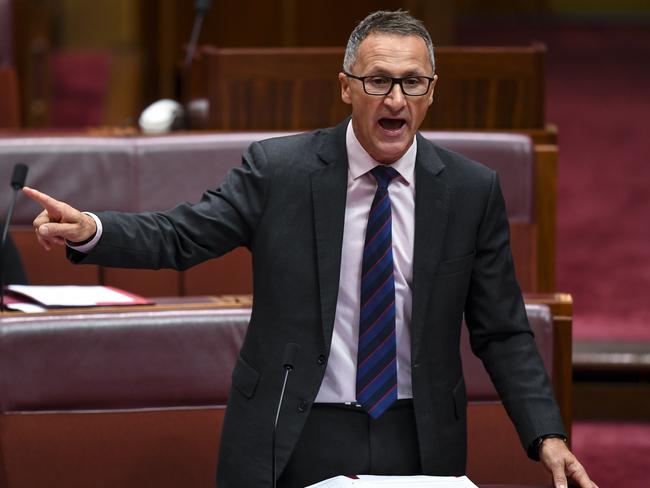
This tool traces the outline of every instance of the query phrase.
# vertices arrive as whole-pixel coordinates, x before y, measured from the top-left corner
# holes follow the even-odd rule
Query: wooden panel
[[[426,0],[364,0],[353,2],[345,0],[332,0],[328,2],[306,2],[295,0],[279,0],[264,2],[253,0],[242,0],[235,2],[215,0],[212,8],[205,17],[200,38],[201,43],[225,48],[262,47],[344,47],[352,30],[356,24],[372,11],[383,9],[394,10],[400,8],[406,9],[417,18],[421,19],[433,37],[435,45],[450,45],[454,43],[455,31],[454,13],[455,5],[452,0],[440,0],[433,2]],[[182,58],[181,48],[187,44],[190,38],[194,15],[193,3],[182,0],[170,0],[156,3],[147,11],[158,15],[142,15],[143,30],[158,38],[147,52],[158,51],[153,55],[158,66],[160,90],[159,96],[174,96],[173,82],[176,78],[178,61]]]
[[[108,286],[112,286],[147,297],[166,296],[176,296],[181,295],[182,291],[181,286],[181,273],[174,270],[149,270],[133,269],[111,268],[102,268],[103,279],[102,283]]]
[[[76,412],[37,413],[0,416],[0,436],[6,480],[5,486],[13,488],[28,488],[40,486],[62,487],[135,488],[147,486],[196,488],[213,487],[222,426],[225,409],[218,407],[150,411]]]
[[[569,436],[568,441],[570,446],[571,434],[571,428],[573,417],[573,401],[572,390],[573,386],[572,377],[572,316],[558,315],[554,315],[554,373],[553,384],[556,397]]]
[[[467,476],[476,484],[487,484],[550,485],[551,477],[541,464],[533,461],[528,458],[520,442],[515,429],[504,408],[500,402],[469,402],[468,407],[468,443]]]
[[[15,244],[21,256],[30,285],[95,285],[100,283],[100,272],[98,266],[90,265],[75,266],[66,259],[64,249],[58,247],[48,252],[38,244],[34,231],[31,227],[17,226],[11,228],[11,234]]]
[[[77,49],[81,46],[91,49],[102,49],[113,44],[127,49],[138,41],[140,20],[138,5],[143,0],[95,0],[91,3],[77,0],[57,0],[59,7],[56,18],[57,28],[57,48],[65,48],[71,47]]]
[[[635,421],[650,422],[650,378],[645,381],[630,382],[600,381],[576,381],[573,388],[574,402],[574,418],[582,420]]]
[[[50,98],[48,58],[53,38],[56,14],[60,6],[58,2],[48,2],[32,0],[13,1],[14,15],[15,62],[21,82],[21,100],[23,119],[23,125],[27,127],[42,127],[47,126],[49,119],[49,102]]]
[[[206,95],[210,103],[209,128],[225,130],[291,130],[310,129],[334,125],[350,114],[350,108],[341,101],[337,74],[341,70],[342,52],[339,48],[271,49],[219,49],[204,46],[200,52],[205,66],[205,80],[190,84]]]
[[[535,211],[538,234],[536,259],[538,272],[537,291],[549,293],[555,291],[556,271],[555,273],[556,258],[557,195],[558,167],[558,145],[538,144],[535,148],[536,163],[535,168]]]
[[[0,128],[16,128],[20,127],[19,92],[18,83],[15,68],[10,65],[0,65]]]
[[[547,49],[539,44],[531,47],[509,48],[457,47],[441,48],[437,50],[436,71],[439,77],[433,103],[422,127],[434,129],[481,128],[489,129],[543,128],[545,123],[544,108],[545,57]]]
[[[407,9],[417,18],[421,19],[431,34],[435,45],[448,45],[453,43],[454,31],[454,2],[450,0],[439,0],[434,3],[427,0],[361,0],[354,2],[343,0],[331,0],[327,2],[303,2],[296,0],[277,0],[265,2],[254,0],[241,0],[237,2],[215,0],[212,8],[205,17],[200,42],[225,47],[344,47],[353,28],[370,13],[377,10]],[[185,0],[160,1],[157,7],[158,19],[150,15],[149,20],[159,23],[159,33],[174,40],[166,46],[180,47],[189,40],[194,18],[194,8]]]
[[[7,64],[13,64],[13,41],[13,10],[12,6],[13,0],[0,0],[0,66]]]
[[[209,128],[227,130],[289,130],[312,129],[334,125],[351,111],[340,100],[337,76],[341,69],[344,49],[335,48],[221,49],[205,46],[200,51],[193,73],[194,79],[186,79],[185,84],[193,93],[186,93],[185,99],[207,97],[210,103]],[[529,47],[473,48],[465,47],[449,47],[436,49],[438,80],[433,104],[422,125],[422,129],[517,129],[536,130],[545,129],[544,101],[545,97],[544,85],[546,48],[540,45]]]
[[[220,258],[211,260],[183,272],[183,286],[184,294],[189,296],[200,295],[224,295],[251,294],[253,289],[252,280],[252,265],[250,252],[244,248],[238,248]]]
[[[127,123],[133,123],[139,110],[143,105],[143,84],[147,77],[142,75],[145,65],[141,55],[134,49],[123,49],[117,52],[112,53],[111,60],[111,67],[107,90],[105,94],[103,124],[122,127]]]
[[[519,223],[510,223],[511,248],[515,265],[515,269],[518,281],[523,291],[533,292],[537,291],[537,285],[536,236],[536,226],[534,225]]]

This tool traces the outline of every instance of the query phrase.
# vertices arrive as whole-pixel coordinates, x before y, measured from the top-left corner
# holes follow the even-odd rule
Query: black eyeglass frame
[[[402,77],[404,78],[397,78],[381,75],[357,76],[345,71],[342,72],[348,77],[361,81],[365,93],[371,96],[386,96],[391,92],[395,84],[399,85],[402,92],[405,96],[410,96],[414,97],[427,95],[431,87],[431,84],[436,78],[421,75]],[[425,79],[429,82],[427,88],[422,94],[414,95],[406,92],[403,85],[403,81],[412,78]],[[388,90],[384,93],[369,93],[364,82],[369,78],[384,78],[391,81],[391,84]]]

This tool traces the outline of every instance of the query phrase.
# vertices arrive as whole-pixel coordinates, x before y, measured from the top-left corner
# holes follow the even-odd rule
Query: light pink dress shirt
[[[357,139],[350,123],[347,129],[346,142],[349,165],[339,288],[331,348],[324,379],[315,401],[324,403],[335,402],[356,402],[356,372],[359,313],[361,265],[368,215],[376,189],[376,183],[369,171],[379,164],[365,151]],[[402,158],[391,165],[401,174],[388,186],[392,211],[392,242],[394,263],[396,320],[398,398],[412,398],[410,326],[412,303],[412,269],[414,238],[415,176],[414,171],[417,145],[415,137],[413,143]]]

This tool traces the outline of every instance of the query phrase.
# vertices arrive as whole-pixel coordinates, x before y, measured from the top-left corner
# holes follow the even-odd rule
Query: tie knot
[[[383,165],[379,165],[372,169],[370,172],[373,176],[377,182],[378,188],[386,190],[392,179],[400,174],[395,169],[390,166]]]

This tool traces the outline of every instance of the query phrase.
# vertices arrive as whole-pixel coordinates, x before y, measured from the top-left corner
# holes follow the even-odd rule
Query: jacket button
[[[297,408],[299,412],[303,412],[306,411],[307,407],[307,402],[303,400],[301,400],[298,404]]]
[[[319,355],[317,359],[317,363],[320,365],[324,365],[326,363],[326,359],[325,355],[321,355],[323,354]]]

